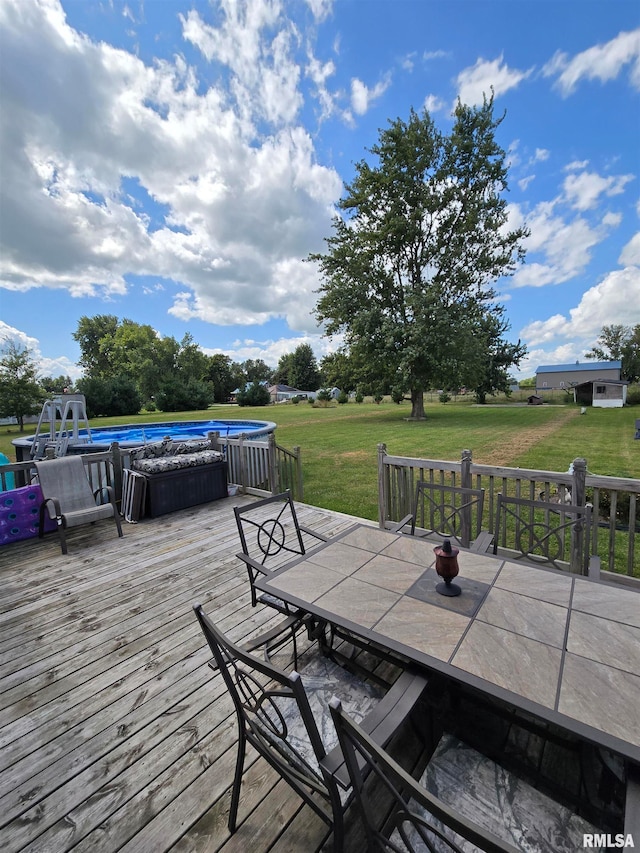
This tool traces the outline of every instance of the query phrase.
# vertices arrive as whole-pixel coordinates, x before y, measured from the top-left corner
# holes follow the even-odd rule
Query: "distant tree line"
[[[226,403],[236,391],[239,405],[267,405],[271,399],[264,385],[274,383],[287,384],[305,390],[317,390],[321,381],[321,374],[310,346],[305,343],[280,358],[277,368],[273,369],[261,359],[250,359],[239,363],[222,354],[207,355],[188,333],[178,342],[174,337],[160,337],[151,326],[110,315],[98,315],[93,317],[82,316],[73,337],[79,344],[81,355],[79,363],[84,370],[84,376],[77,384],[77,390],[86,396],[88,416],[132,414],[140,410],[181,411],[203,409],[213,403]]]
[[[32,351],[7,338],[0,348],[0,417],[15,417],[22,432],[25,417],[39,413],[44,400],[58,394],[75,391],[86,394],[88,417],[135,414],[141,410],[182,411],[202,409],[214,402],[226,402],[236,390],[239,405],[268,405],[270,399],[266,384],[286,384],[303,391],[337,387],[342,391],[337,402],[347,403],[349,391],[359,403],[368,395],[379,403],[386,395],[399,404],[405,397],[404,389],[354,353],[337,352],[324,357],[318,364],[309,345],[303,344],[281,357],[275,370],[259,359],[237,363],[222,354],[206,355],[188,334],[179,342],[149,334],[150,327],[112,317],[81,318],[75,337],[80,343],[85,376],[75,384],[68,375],[41,376]],[[633,327],[615,325],[603,327],[597,343],[585,357],[602,360],[622,360],[622,378],[632,383],[640,382],[640,324]],[[521,387],[535,387],[535,376],[520,383]],[[318,399],[329,398],[329,393],[318,393]]]

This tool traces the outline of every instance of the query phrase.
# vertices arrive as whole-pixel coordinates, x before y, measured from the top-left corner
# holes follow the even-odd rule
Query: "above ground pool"
[[[177,440],[184,440],[207,437],[209,432],[219,432],[221,436],[236,436],[244,434],[252,438],[265,435],[274,431],[277,425],[272,422],[249,420],[205,420],[201,421],[168,422],[122,425],[98,428],[90,427],[90,439],[86,429],[78,429],[77,440],[73,438],[70,443],[83,452],[94,450],[107,450],[114,441],[125,447],[132,447],[160,440],[167,436]],[[15,447],[18,461],[29,459],[34,437],[25,437],[11,441]]]

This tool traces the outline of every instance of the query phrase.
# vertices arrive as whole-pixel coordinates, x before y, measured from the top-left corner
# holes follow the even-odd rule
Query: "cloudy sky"
[[[322,251],[343,186],[389,119],[407,118],[411,107],[428,109],[442,131],[449,132],[455,99],[477,104],[493,86],[497,112],[507,111],[498,139],[510,156],[510,221],[530,227],[526,265],[497,285],[512,327],[510,337],[524,340],[530,352],[519,375],[532,376],[538,364],[575,361],[593,346],[604,323],[640,323],[640,5],[634,0],[209,0],[0,0],[0,338],[9,336],[33,349],[45,374],[79,376],[77,346],[71,337],[80,317],[106,313],[152,325],[159,333],[180,339],[188,331],[207,353],[224,352],[236,361],[259,357],[272,365],[302,342],[310,342],[318,358],[337,345],[322,336],[313,316],[318,282],[313,265],[302,262],[309,252]]]

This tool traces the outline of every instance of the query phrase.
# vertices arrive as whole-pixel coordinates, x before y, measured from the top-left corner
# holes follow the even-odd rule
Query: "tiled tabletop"
[[[640,763],[640,594],[628,588],[593,582],[589,579],[461,550],[458,556],[460,597],[450,599],[436,593],[434,542],[362,525],[358,525],[277,573],[276,578],[258,581],[258,587],[366,638],[379,642],[422,664],[477,687],[567,727]]]

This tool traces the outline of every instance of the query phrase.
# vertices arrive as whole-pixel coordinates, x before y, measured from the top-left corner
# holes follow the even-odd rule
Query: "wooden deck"
[[[77,852],[141,851],[147,853],[202,851],[315,851],[327,837],[326,827],[262,759],[254,759],[244,778],[238,832],[230,839],[226,824],[236,747],[236,720],[221,679],[206,667],[209,656],[190,604],[199,601],[232,638],[239,640],[268,626],[269,611],[251,607],[246,571],[235,555],[239,546],[232,505],[250,500],[239,496],[124,527],[124,538],[118,539],[112,521],[68,532],[69,554],[62,556],[56,535],[0,547],[0,836],[3,851]],[[300,504],[300,521],[329,535],[349,527],[356,519]]]

